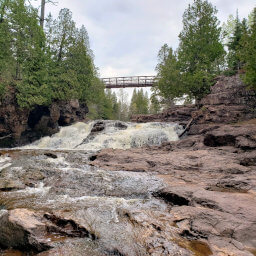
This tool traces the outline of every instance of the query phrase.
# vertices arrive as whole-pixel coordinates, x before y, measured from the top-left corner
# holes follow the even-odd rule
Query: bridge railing
[[[106,85],[106,88],[117,88],[136,87],[149,87],[153,86],[154,82],[156,81],[156,77],[154,76],[131,76],[129,77],[116,77],[106,78],[102,78],[103,83]]]

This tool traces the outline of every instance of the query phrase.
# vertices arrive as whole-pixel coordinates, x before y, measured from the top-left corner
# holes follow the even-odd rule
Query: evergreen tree
[[[252,88],[256,89],[256,8],[254,8],[252,18],[251,24],[247,33],[244,34],[242,40],[242,49],[240,55],[244,65],[243,67],[245,71],[245,74],[243,78],[244,82],[251,88]]]
[[[229,41],[227,45],[229,50],[227,58],[228,67],[230,74],[235,74],[241,67],[240,52],[242,47],[241,42],[242,34],[246,32],[242,30],[246,30],[246,23],[241,23],[238,16],[238,13],[237,13],[234,30],[229,39]]]
[[[124,121],[130,120],[129,119],[129,106],[127,101],[128,97],[128,96],[127,92],[123,91],[125,90],[121,88],[118,93],[119,103],[118,101],[120,111],[119,114],[119,118],[117,119]]]
[[[6,85],[12,86],[16,86],[16,96],[19,106],[25,108],[32,109],[37,105],[49,105],[55,100],[61,100],[78,99],[92,106],[92,116],[103,118],[116,118],[118,113],[114,115],[114,112],[119,112],[119,105],[115,95],[109,95],[104,92],[105,87],[98,77],[98,74],[93,62],[93,54],[90,48],[88,33],[83,25],[79,30],[72,19],[72,14],[70,10],[66,9],[62,9],[57,19],[53,19],[50,14],[46,20],[45,31],[43,31],[44,24],[44,4],[53,1],[42,1],[41,17],[39,18],[37,9],[33,8],[29,1],[23,0],[0,0],[0,95],[4,94]]]
[[[225,46],[228,45],[229,41],[231,37],[234,32],[236,23],[236,20],[234,16],[233,15],[229,15],[229,16],[226,23],[224,22],[222,26],[222,29],[221,34],[223,43]]]
[[[137,97],[137,92],[136,87],[133,91],[133,95],[132,96],[130,105],[129,110],[129,115],[130,117],[135,114],[137,114],[138,110],[137,109],[137,103],[136,105]]]
[[[159,101],[156,95],[154,94],[153,93],[150,99],[150,108],[149,112],[152,114],[156,114],[160,112],[161,108],[160,102]]]
[[[90,101],[93,93],[92,84],[95,74],[95,68],[93,62],[91,50],[89,48],[89,41],[87,32],[84,26],[78,30],[75,25],[75,23],[72,19],[72,13],[67,9],[62,9],[59,14],[59,17],[55,20],[52,19],[51,15],[48,16],[46,26],[47,45],[49,49],[53,63],[51,71],[52,83],[52,90],[55,99],[67,100],[69,99],[76,98],[85,101]]]
[[[158,95],[166,99],[168,99],[172,100],[177,97],[181,97],[183,94],[182,78],[179,67],[178,61],[176,55],[173,51],[171,47],[170,49],[166,43],[160,50],[158,56],[158,60],[159,62],[156,68],[157,73],[157,77],[158,79],[153,88],[153,91]]]
[[[180,70],[183,75],[184,92],[196,98],[197,100],[202,98],[205,94],[209,92],[210,87],[213,83],[213,78],[220,72],[220,61],[224,54],[224,49],[221,43],[221,29],[219,26],[219,22],[216,16],[217,10],[208,1],[200,0],[194,0],[194,3],[187,8],[183,16],[183,29],[179,36],[180,40],[178,55]]]
[[[12,77],[14,64],[14,59],[12,55],[11,44],[11,32],[9,22],[9,18],[7,14],[9,8],[8,7],[8,0],[0,0],[0,96],[4,95],[6,85],[10,83]]]
[[[15,72],[14,76],[16,81],[17,93],[17,99],[19,106],[24,107],[31,108],[36,105],[45,105],[51,103],[51,93],[48,86],[48,75],[47,68],[48,62],[47,57],[45,54],[45,40],[44,33],[38,22],[37,10],[31,6],[26,4],[25,0],[14,0],[9,2],[10,13],[9,18],[9,24],[11,32],[12,42],[11,46],[12,52],[15,62]]]
[[[135,89],[134,89],[130,105],[129,110],[129,115],[130,117],[135,114],[148,114],[149,110],[149,101],[147,93],[144,94],[143,89],[141,89],[138,91]]]

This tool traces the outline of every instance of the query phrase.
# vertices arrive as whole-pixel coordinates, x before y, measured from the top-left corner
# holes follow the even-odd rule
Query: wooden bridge
[[[107,89],[115,88],[119,88],[146,87],[152,87],[154,83],[155,83],[157,78],[154,76],[132,76],[128,77],[119,77],[103,78],[101,79],[105,85]]]

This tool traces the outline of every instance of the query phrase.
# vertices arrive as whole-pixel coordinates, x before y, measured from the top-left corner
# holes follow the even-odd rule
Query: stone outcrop
[[[51,135],[59,131],[59,126],[69,125],[75,122],[85,120],[88,109],[85,103],[81,103],[77,100],[53,102],[50,106],[36,106],[33,110],[21,109],[18,105],[15,96],[14,88],[9,87],[4,99],[1,100],[0,107],[0,147],[10,147],[17,146],[32,142],[41,137]]]
[[[114,171],[122,171],[138,173],[148,173],[162,179],[165,184],[164,188],[152,193],[156,198],[160,198],[170,206],[170,215],[167,223],[173,223],[179,236],[191,243],[177,241],[186,248],[190,248],[195,243],[202,242],[202,247],[197,243],[200,253],[194,255],[237,256],[250,256],[255,255],[256,243],[255,237],[256,227],[256,206],[255,202],[256,182],[256,124],[243,124],[236,125],[224,125],[200,135],[189,136],[177,142],[166,143],[161,146],[127,150],[105,149],[96,155],[91,163],[92,165]]]
[[[240,75],[236,75],[229,77],[221,76],[216,79],[216,84],[211,87],[211,93],[201,100],[198,109],[195,105],[181,106],[175,106],[166,110],[162,113],[154,115],[139,115],[131,117],[133,122],[177,122],[185,126],[192,117],[194,120],[190,134],[197,134],[204,133],[213,128],[224,123],[227,124],[239,122],[256,118],[256,91],[248,90],[241,80]]]
[[[28,251],[40,252],[52,248],[47,243],[47,241],[44,237],[46,233],[46,226],[39,217],[32,211],[25,209],[16,209],[11,211],[3,210],[0,211],[0,246],[3,248],[11,248],[22,249]]]
[[[199,110],[192,112],[192,117],[196,120],[190,129],[189,134],[198,134],[207,132],[210,129],[214,128],[223,124],[228,124],[235,123],[252,119],[256,117],[256,91],[248,90],[241,80],[240,75],[229,77],[219,77],[215,85],[211,89],[211,93],[202,99],[200,103],[201,107]]]
[[[136,115],[132,116],[131,121],[134,122],[142,123],[147,122],[177,122],[182,125],[185,125],[191,118],[193,112],[197,110],[196,106],[192,105],[189,105],[185,106],[173,106],[173,107],[162,112],[162,113],[150,115]]]
[[[0,152],[0,210],[0,250],[13,247],[22,251],[26,250],[39,252],[41,247],[50,249],[39,254],[43,256],[97,255],[124,255],[128,256],[147,255],[156,256],[161,255],[196,256],[255,256],[256,242],[255,238],[256,226],[256,146],[256,131],[255,120],[233,125],[222,124],[200,134],[187,136],[176,142],[165,142],[163,145],[125,150],[115,149],[105,149],[95,153],[78,150],[66,151],[36,150],[7,150]],[[95,127],[96,132],[101,125],[98,121]],[[2,243],[8,238],[8,244]],[[35,225],[32,229],[28,224]],[[14,236],[8,236],[11,231]]]
[[[12,248],[21,250],[21,251],[37,253],[48,250],[56,246],[55,242],[63,240],[63,241],[70,237],[72,238],[76,237],[80,238],[89,237],[96,239],[94,235],[89,233],[84,227],[81,227],[71,220],[62,219],[52,214],[40,212],[36,212],[32,210],[25,209],[19,208],[21,209],[7,210],[0,210],[0,248],[4,249],[7,248]]]

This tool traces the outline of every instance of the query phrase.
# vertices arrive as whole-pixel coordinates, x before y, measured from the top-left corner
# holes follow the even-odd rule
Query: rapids
[[[78,225],[89,232],[87,237],[57,239],[55,234],[48,234],[46,239],[54,249],[38,254],[43,256],[110,255],[125,255],[129,256],[148,255],[145,249],[144,233],[157,229],[158,222],[169,218],[168,205],[161,200],[154,197],[153,193],[161,190],[164,186],[161,179],[149,173],[143,173],[119,171],[111,171],[107,168],[100,169],[90,164],[90,156],[99,150],[106,148],[126,149],[148,145],[159,145],[164,142],[178,140],[178,135],[182,130],[178,124],[156,123],[139,124],[114,121],[95,121],[87,123],[77,123],[71,126],[61,128],[60,132],[50,137],[45,137],[31,144],[21,148],[10,150],[4,150],[0,152],[0,219],[9,210],[23,208],[56,216],[62,220],[72,220],[73,225]],[[155,234],[152,238],[153,247],[157,247],[158,242],[163,243],[167,254],[163,255],[172,255],[181,249],[162,235]],[[16,254],[7,254],[11,251],[0,251],[0,255],[35,255],[31,252],[23,253],[28,249],[20,246]],[[173,228],[169,225],[168,230]]]
[[[29,149],[65,149],[69,150],[74,149],[80,150],[95,151],[105,148],[122,149],[127,149],[135,147],[140,147],[148,145],[159,145],[165,142],[178,140],[178,136],[182,131],[182,127],[174,123],[145,123],[141,124],[133,123],[128,123],[117,121],[94,121],[86,123],[79,123],[66,127],[62,127],[58,133],[50,137],[45,137],[37,141],[30,145],[23,147]]]

